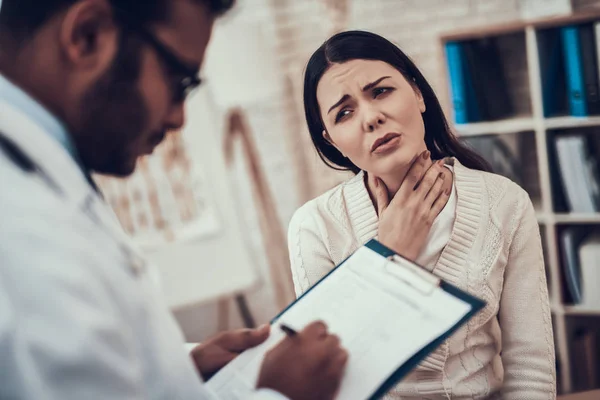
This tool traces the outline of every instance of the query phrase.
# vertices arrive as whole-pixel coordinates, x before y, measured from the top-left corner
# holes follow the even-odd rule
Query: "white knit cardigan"
[[[551,317],[540,234],[534,209],[527,193],[513,182],[501,176],[466,168],[453,158],[449,160],[453,164],[457,195],[456,218],[451,237],[433,270],[436,275],[487,302],[487,306],[419,365],[416,370],[389,393],[388,398],[451,399],[495,398],[510,399],[554,399],[556,395],[555,357]],[[295,291],[299,296],[362,245],[377,236],[378,218],[364,182],[364,172],[354,177],[304,205],[295,213],[290,224],[288,240]]]

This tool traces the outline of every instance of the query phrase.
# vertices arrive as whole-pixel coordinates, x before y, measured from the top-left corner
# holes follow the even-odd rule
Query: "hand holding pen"
[[[288,335],[280,344],[267,353],[261,371],[257,388],[269,388],[279,392],[291,399],[297,400],[312,399],[333,399],[338,391],[348,359],[348,353],[341,347],[339,338],[335,335],[329,333],[326,325],[322,322],[314,322],[299,332],[285,325],[279,327]]]
[[[289,337],[294,337],[297,335],[297,331],[290,327],[284,324],[280,324],[280,329]]]

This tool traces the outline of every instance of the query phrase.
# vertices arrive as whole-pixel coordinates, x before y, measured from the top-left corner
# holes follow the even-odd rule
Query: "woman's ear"
[[[417,83],[416,84],[416,80],[413,76],[413,78],[411,78],[409,82],[412,87],[421,113],[423,113],[426,111],[426,107],[424,99],[419,87]]]
[[[324,138],[328,143],[334,147],[341,153],[341,151],[336,145],[329,134],[328,134],[326,130],[323,130],[322,134]]]
[[[419,108],[420,112],[423,113],[426,111],[426,107],[424,99],[422,94],[415,82],[413,85],[413,89],[415,93],[415,95]]]

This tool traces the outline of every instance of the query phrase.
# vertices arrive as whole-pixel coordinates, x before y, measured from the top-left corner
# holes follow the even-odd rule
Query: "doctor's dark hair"
[[[366,31],[347,31],[335,35],[326,41],[311,57],[306,68],[304,83],[304,101],[305,115],[312,141],[321,159],[330,167],[337,170],[350,170],[356,174],[361,170],[341,153],[323,137],[324,126],[317,98],[317,87],[322,77],[331,65],[344,63],[353,60],[370,60],[383,61],[397,69],[412,85],[419,89],[424,99],[426,110],[422,115],[425,128],[425,142],[433,160],[448,157],[455,157],[464,165],[469,168],[486,171],[491,170],[487,162],[473,151],[463,145],[452,133],[434,91],[410,58],[395,45],[381,36]]]
[[[24,41],[31,37],[47,22],[58,13],[82,0],[2,0],[0,11],[0,34],[7,35],[13,40]],[[107,0],[111,5],[128,15],[130,20],[137,25],[144,26],[150,23],[158,23],[164,21],[168,13],[170,0]],[[234,6],[235,0],[192,0],[207,7],[210,13],[217,17],[225,13]]]

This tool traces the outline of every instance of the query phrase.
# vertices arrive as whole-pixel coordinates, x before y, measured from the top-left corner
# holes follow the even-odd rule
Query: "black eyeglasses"
[[[166,66],[173,76],[172,90],[174,102],[183,102],[193,91],[201,85],[202,81],[198,74],[197,69],[189,66],[184,62],[180,60],[178,56],[151,33],[149,31],[138,24],[132,23],[131,18],[128,18],[126,13],[115,9],[115,14],[125,28],[134,31],[146,42],[151,45],[162,59]]]

